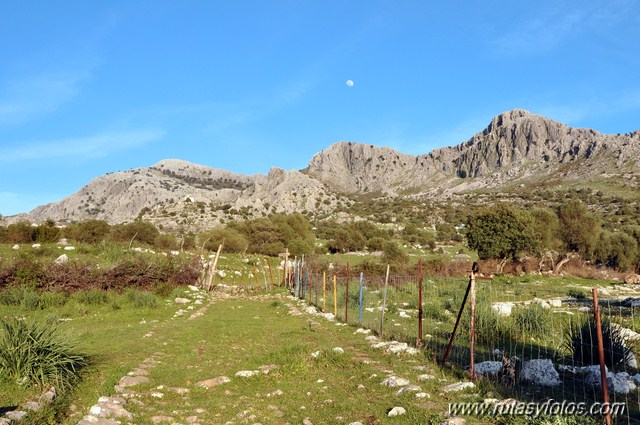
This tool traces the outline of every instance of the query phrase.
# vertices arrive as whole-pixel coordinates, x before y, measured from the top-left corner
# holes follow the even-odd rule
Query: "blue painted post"
[[[362,323],[363,317],[363,274],[361,271],[360,276],[360,282],[359,303],[359,322]]]

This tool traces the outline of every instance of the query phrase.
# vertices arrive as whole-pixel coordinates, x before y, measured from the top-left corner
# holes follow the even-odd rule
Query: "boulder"
[[[196,386],[203,388],[210,388],[223,384],[230,382],[231,382],[231,379],[225,376],[220,376],[215,378],[214,378],[197,382]]]
[[[402,415],[406,414],[406,410],[402,407],[396,406],[389,411],[388,415],[389,417],[393,417]]]
[[[68,262],[69,258],[66,254],[63,254],[58,257],[57,258],[55,261],[56,264],[62,264]]]
[[[496,361],[487,361],[476,364],[474,367],[475,374],[481,375],[490,376],[495,376],[501,371],[502,367],[502,362]]]
[[[624,283],[627,284],[633,284],[635,285],[640,284],[640,275],[636,274],[630,274],[624,278]]]
[[[395,376],[389,376],[382,381],[381,384],[382,385],[393,388],[394,387],[403,387],[409,385],[410,385],[410,381],[406,379],[402,378],[399,378]]]
[[[554,366],[551,360],[547,359],[535,359],[523,362],[520,377],[523,381],[532,383],[539,386],[547,387],[560,385],[561,383],[559,375]]]
[[[511,315],[514,304],[510,302],[497,302],[492,305],[492,309],[499,315],[504,316],[509,316]]]

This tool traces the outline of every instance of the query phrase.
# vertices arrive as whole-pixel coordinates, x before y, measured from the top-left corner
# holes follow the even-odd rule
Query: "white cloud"
[[[135,131],[107,133],[84,137],[16,144],[10,147],[0,148],[0,163],[55,158],[74,159],[78,160],[99,158],[154,142],[164,137],[164,131],[152,129]]]

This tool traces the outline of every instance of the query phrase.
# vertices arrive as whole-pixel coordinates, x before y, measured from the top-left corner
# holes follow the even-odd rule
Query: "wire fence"
[[[528,276],[488,280],[474,279],[476,292],[469,297],[470,277],[375,276],[342,271],[338,274],[295,261],[288,285],[294,294],[323,312],[334,314],[337,320],[371,330],[374,334],[421,348],[428,357],[441,363],[450,344],[447,362],[469,372],[472,379],[486,380],[518,400],[535,401],[555,400],[589,404],[603,401],[603,392],[597,328],[591,287],[580,281],[569,283],[565,280]],[[613,424],[640,423],[640,376],[636,359],[640,344],[640,289],[622,285],[600,288],[599,311],[603,359],[606,371],[609,403],[624,403],[624,413],[613,417]],[[475,313],[471,319],[469,299],[475,294]],[[458,315],[460,320],[453,339]]]

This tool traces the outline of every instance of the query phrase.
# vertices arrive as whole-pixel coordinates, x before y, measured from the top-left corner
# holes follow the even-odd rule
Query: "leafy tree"
[[[393,241],[386,241],[383,246],[383,254],[382,259],[383,263],[398,265],[405,264],[408,262],[408,257],[405,251],[399,246],[397,242]]]
[[[559,206],[558,215],[560,226],[560,233],[565,245],[568,250],[577,252],[587,258],[592,257],[600,232],[600,225],[597,219],[587,208],[582,202],[576,199],[573,199]]]
[[[35,241],[35,231],[29,222],[23,221],[18,223],[10,224],[7,228],[7,239],[9,243],[30,243]]]
[[[635,239],[631,236],[622,232],[616,232],[602,231],[595,248],[595,257],[609,267],[614,268],[621,271],[625,271],[637,263],[638,255],[638,245]]]
[[[545,208],[534,208],[531,212],[533,219],[532,224],[536,242],[536,250],[540,253],[551,250],[557,249],[560,243],[558,238],[559,228],[559,221],[557,215],[552,210]]]
[[[440,223],[436,224],[436,232],[437,232],[436,236],[437,240],[446,242],[458,239],[458,235],[454,225],[445,221],[444,223]]]
[[[519,254],[525,252],[531,252],[535,250],[535,235],[532,223],[533,219],[529,213],[517,210],[506,204],[499,204],[484,208],[468,218],[466,235],[469,247],[477,251],[481,259],[496,258],[494,259],[515,258]]]
[[[8,235],[7,228],[3,226],[0,226],[0,243],[8,243]]]
[[[386,241],[384,238],[380,237],[376,237],[369,239],[366,244],[367,248],[371,251],[378,251],[382,250]]]
[[[200,236],[205,241],[204,244],[205,249],[212,251],[216,251],[221,243],[225,242],[223,248],[225,252],[237,253],[241,253],[247,250],[249,242],[245,236],[236,229],[232,228],[216,228]]]
[[[126,224],[120,224],[113,227],[111,231],[111,237],[114,242],[129,242],[133,240],[145,244],[153,246],[154,243],[159,234],[158,229],[151,223],[143,221],[136,221]]]
[[[109,234],[111,227],[107,222],[100,220],[87,220],[82,222],[73,224],[66,227],[63,233],[66,237],[82,243],[95,244],[103,241]]]

